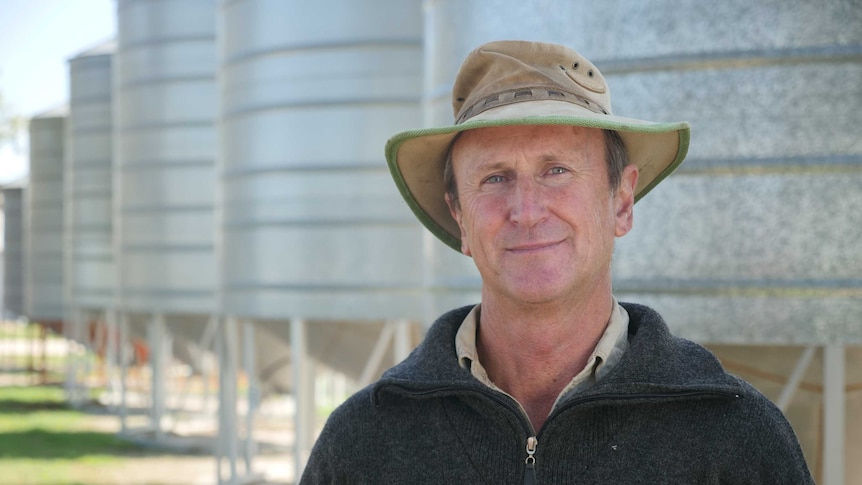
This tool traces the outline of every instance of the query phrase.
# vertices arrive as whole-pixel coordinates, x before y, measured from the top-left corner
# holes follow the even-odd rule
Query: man
[[[559,45],[508,41],[487,44],[468,54],[453,88],[455,126],[405,132],[390,139],[386,149],[390,170],[404,198],[424,225],[447,244],[473,258],[482,279],[482,304],[455,310],[440,317],[410,357],[389,371],[376,383],[353,396],[331,416],[312,453],[301,483],[794,483],[813,483],[794,433],[777,408],[745,382],[726,373],[710,353],[696,344],[673,337],[658,314],[645,306],[618,303],[612,294],[611,263],[614,241],[632,229],[634,204],[683,161],[690,136],[686,123],[658,124],[611,115],[609,90],[599,70],[579,54]]]

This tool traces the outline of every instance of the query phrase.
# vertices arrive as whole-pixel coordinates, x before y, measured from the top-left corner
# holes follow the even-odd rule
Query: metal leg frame
[[[397,364],[408,356],[412,348],[410,337],[410,322],[407,320],[387,321],[378,337],[360,376],[359,381],[359,387],[363,387],[369,384],[377,377],[377,373],[383,361],[385,354],[389,347],[390,342],[393,347],[394,360],[393,364]]]
[[[217,475],[219,484],[238,484],[258,480],[260,476],[253,473],[253,458],[256,452],[253,436],[253,422],[255,412],[259,406],[260,391],[254,366],[254,326],[248,322],[242,325],[243,367],[248,378],[248,407],[245,418],[246,435],[243,448],[246,475],[241,477],[237,470],[238,448],[238,417],[236,407],[237,398],[238,352],[236,341],[238,322],[232,318],[226,318],[222,322],[216,344],[216,351],[219,361],[219,437],[217,445]],[[315,412],[313,367],[306,354],[306,325],[303,319],[291,319],[290,327],[291,356],[294,388],[295,422],[294,460],[296,481],[300,480],[315,429]],[[390,344],[394,345],[395,363],[399,362],[408,355],[411,349],[409,321],[392,321],[385,324],[363,371],[361,381],[370,381],[380,366]],[[228,477],[224,476],[224,459],[228,461]]]
[[[309,375],[306,351],[306,323],[300,319],[293,319],[290,323],[290,334],[293,390],[295,405],[295,421],[294,460],[296,477],[295,482],[299,481],[305,465],[306,455],[310,448],[310,436],[313,432],[314,424],[313,378]]]
[[[90,345],[90,352],[95,356],[99,356],[99,351],[106,348],[108,341],[108,333],[107,320],[96,319],[92,327],[92,339],[89,341]],[[104,385],[107,381],[109,361],[106,357],[100,361],[97,368],[99,377],[103,379],[98,385]],[[93,375],[93,371],[92,367],[88,367],[87,375]],[[92,359],[87,359],[88,364]]]
[[[824,447],[823,454],[823,480],[822,485],[843,485],[845,469],[845,372],[845,347],[841,344],[834,343],[824,346],[824,381],[823,404],[824,423],[823,434]]]
[[[232,485],[238,483],[238,475],[236,465],[237,450],[236,441],[237,430],[236,423],[237,418],[236,405],[237,369],[236,358],[237,351],[235,342],[236,330],[236,322],[231,318],[220,319],[219,333],[216,343],[216,348],[219,364],[219,437],[217,445],[217,477],[219,485],[224,484]],[[223,473],[223,459],[227,459],[229,469],[227,480]]]
[[[87,353],[86,351],[89,340],[89,336],[87,330],[86,317],[81,309],[76,308],[71,311],[72,319],[70,326],[70,352],[67,357],[69,365],[70,378],[69,399],[73,406],[79,407],[85,402],[87,393],[86,380],[88,373]],[[80,351],[83,346],[84,352]]]
[[[812,360],[816,352],[816,346],[808,346],[803,351],[789,379],[776,403],[777,407],[783,412],[786,412],[796,393],[804,375]]]
[[[151,425],[154,432],[154,438],[157,443],[164,441],[164,435],[162,423],[165,413],[165,402],[167,373],[167,351],[170,347],[171,343],[165,327],[164,317],[160,314],[154,314],[151,319],[148,328],[148,340],[150,351],[151,377],[152,381],[150,415]]]
[[[204,365],[204,353],[212,348],[214,338],[217,331],[218,320],[213,316],[208,322],[201,337],[199,344],[200,351],[200,356],[197,363],[198,367],[202,369],[202,376],[204,383],[203,404],[199,412],[205,413],[207,409],[207,402],[209,395],[209,386],[208,384],[209,374]],[[191,392],[191,379],[186,379],[182,381],[182,386],[179,390],[179,394],[176,399],[174,409],[178,411],[185,410],[189,410],[189,396]],[[174,420],[174,426],[179,421]]]
[[[121,434],[125,434],[129,432],[128,421],[128,385],[127,381],[128,375],[128,368],[130,360],[129,351],[130,338],[129,329],[128,316],[124,313],[118,314],[118,345],[119,349],[118,353],[119,365],[119,378],[120,394],[119,415],[121,430]]]
[[[108,393],[109,397],[108,402],[108,408],[115,413],[119,412],[120,398],[120,389],[119,376],[116,370],[120,367],[119,356],[119,347],[121,344],[119,340],[119,328],[116,312],[107,308],[104,312],[106,345],[105,350],[105,364]]]
[[[394,360],[393,364],[397,364],[406,358],[412,349],[410,321],[406,320],[400,320],[395,322],[396,330],[394,345]]]
[[[259,394],[254,367],[254,329],[251,323],[247,322],[242,325],[243,366],[248,378],[248,404],[246,413],[245,436],[243,451],[243,458],[245,465],[245,473],[240,475],[237,464],[240,450],[238,444],[240,439],[237,413],[239,349],[237,343],[239,324],[235,318],[229,317],[220,320],[218,336],[216,340],[216,351],[219,363],[219,429],[216,447],[216,469],[218,484],[237,485],[261,481],[263,475],[252,473],[252,460],[256,451],[252,431],[255,410],[258,408]],[[225,473],[225,459],[227,463],[227,477]]]
[[[247,476],[253,474],[253,459],[257,451],[254,439],[254,419],[260,404],[260,389],[256,374],[255,365],[255,326],[250,322],[244,322],[242,326],[243,332],[243,365],[247,381],[247,402],[244,447],[244,457]]]
[[[216,350],[214,347],[217,337],[219,329],[219,319],[213,315],[209,321],[202,337],[200,345],[202,350]],[[209,413],[211,369],[201,363],[203,384],[203,404],[201,412],[205,414]]]
[[[364,387],[371,383],[376,376],[390,343],[395,335],[396,325],[391,322],[386,322],[378,337],[360,376],[359,381],[359,388]]]
[[[823,409],[823,441],[824,445],[822,459],[823,485],[843,485],[845,465],[845,420],[846,416],[845,375],[845,347],[840,344],[829,344],[823,347],[824,372]],[[816,346],[807,346],[801,355],[788,381],[776,403],[782,412],[786,412],[816,351]]]
[[[63,327],[63,331],[66,347],[66,365],[65,388],[66,398],[73,406],[76,405],[75,399],[76,393],[76,367],[75,356],[76,352],[75,337],[75,333],[74,329],[77,319],[76,310],[69,310],[66,321]]]

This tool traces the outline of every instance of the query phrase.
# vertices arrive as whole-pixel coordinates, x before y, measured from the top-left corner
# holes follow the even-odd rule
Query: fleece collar
[[[714,392],[735,394],[743,392],[743,387],[738,379],[726,373],[715,356],[698,344],[672,336],[661,315],[646,306],[628,303],[620,303],[629,314],[629,347],[617,366],[594,386],[585,391],[580,397],[605,393],[626,394],[681,392]],[[456,394],[466,391],[488,392],[486,387],[472,376],[469,370],[459,366],[455,346],[455,336],[460,325],[473,305],[450,311],[442,316],[432,325],[423,341],[407,359],[386,372],[373,388],[371,397],[378,406],[384,402],[383,395],[390,391],[399,394],[408,394],[412,397],[434,397]]]

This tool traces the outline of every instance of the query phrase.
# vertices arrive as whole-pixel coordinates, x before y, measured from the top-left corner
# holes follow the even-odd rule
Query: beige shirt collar
[[[618,363],[628,346],[627,333],[628,335],[629,316],[626,310],[613,298],[613,309],[606,329],[588,360],[586,365],[559,394],[554,404],[554,409],[563,396],[570,392],[583,390],[592,385],[603,377]],[[476,305],[468,314],[457,332],[455,340],[456,350],[460,366],[470,370],[474,377],[489,387],[500,392],[506,393],[492,382],[479,360],[476,343],[476,337],[481,309],[481,305]]]

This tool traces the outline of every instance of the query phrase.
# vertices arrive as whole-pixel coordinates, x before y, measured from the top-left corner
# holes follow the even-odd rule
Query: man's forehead
[[[603,146],[604,135],[601,129],[572,126],[548,125],[526,125],[520,126],[485,127],[463,132],[453,141],[452,150],[453,161],[465,152],[471,152],[471,161],[482,161],[481,154],[499,149],[514,150],[522,148],[531,150],[533,155],[537,158],[555,159],[562,155],[573,152],[578,153]]]

